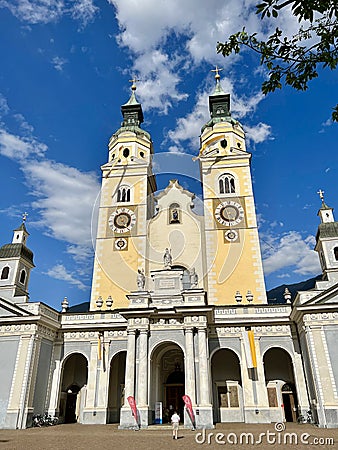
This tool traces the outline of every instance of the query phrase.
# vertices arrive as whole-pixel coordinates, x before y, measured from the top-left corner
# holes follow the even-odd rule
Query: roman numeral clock
[[[214,209],[214,215],[217,222],[218,228],[225,228],[224,236],[225,242],[233,242],[238,241],[239,237],[238,231],[235,229],[245,227],[245,212],[244,208],[239,199],[229,199],[218,204]]]

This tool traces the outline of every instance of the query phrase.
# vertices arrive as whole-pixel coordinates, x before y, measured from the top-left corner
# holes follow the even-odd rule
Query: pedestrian
[[[178,439],[178,431],[180,419],[180,417],[175,410],[171,418],[171,419],[173,430],[173,439]]]

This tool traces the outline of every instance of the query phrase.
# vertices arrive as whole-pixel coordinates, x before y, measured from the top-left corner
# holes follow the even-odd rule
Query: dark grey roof
[[[22,222],[20,226],[13,231],[24,231],[29,235],[28,231],[27,230],[24,222]]]
[[[89,311],[90,304],[89,300],[88,302],[84,302],[80,304],[75,305],[68,308],[67,313],[84,313]]]
[[[321,223],[318,228],[316,239],[317,240],[320,238],[338,238],[338,222],[329,222],[325,223]]]
[[[0,249],[0,258],[8,258],[21,257],[25,259],[29,262],[34,266],[33,257],[33,252],[24,245],[25,244],[19,243],[10,243],[12,244],[7,244],[2,246]]]

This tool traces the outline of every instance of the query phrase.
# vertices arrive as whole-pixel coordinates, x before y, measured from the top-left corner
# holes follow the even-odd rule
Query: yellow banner
[[[98,360],[101,360],[102,358],[102,349],[101,340],[101,336],[99,333],[98,340]]]
[[[255,369],[257,366],[257,360],[256,353],[254,336],[254,332],[251,330],[250,330],[246,333],[248,333],[249,342],[250,346],[250,350],[252,361],[252,365]]]

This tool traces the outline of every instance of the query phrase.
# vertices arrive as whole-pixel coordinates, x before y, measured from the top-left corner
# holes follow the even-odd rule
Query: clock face
[[[124,233],[130,231],[136,223],[136,218],[135,213],[131,210],[127,208],[119,208],[110,215],[109,221],[109,225],[112,230],[117,233]]]
[[[217,221],[221,224],[225,226],[231,226],[238,225],[244,218],[244,210],[242,206],[238,203],[234,201],[227,201],[220,203],[217,207],[215,211],[215,216]]]
[[[229,230],[227,231],[226,231],[224,236],[227,241],[229,242],[233,242],[237,240],[238,239],[238,235],[237,231],[233,230]]]

